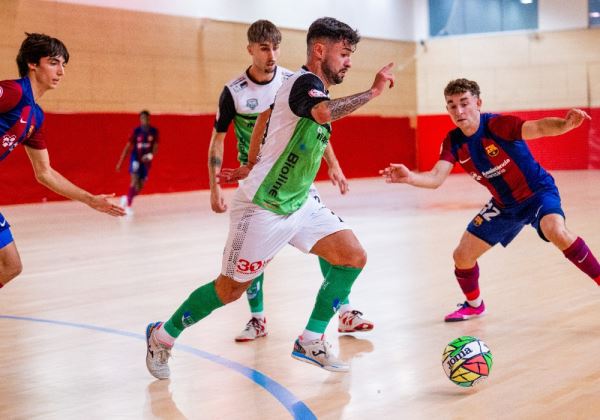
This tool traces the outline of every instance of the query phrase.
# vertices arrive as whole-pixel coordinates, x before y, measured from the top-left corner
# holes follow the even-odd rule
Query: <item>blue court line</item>
[[[301,401],[283,386],[267,376],[260,372],[236,362],[221,357],[187,345],[177,344],[174,347],[179,350],[210,361],[216,363],[234,371],[246,377],[258,385],[262,387],[283,405],[295,419],[310,420],[317,419],[314,413]],[[126,331],[87,324],[78,323],[29,317],[4,315],[0,315],[0,319],[7,319],[36,322],[90,330],[137,339],[141,340],[145,342],[146,338],[144,334],[134,333]]]

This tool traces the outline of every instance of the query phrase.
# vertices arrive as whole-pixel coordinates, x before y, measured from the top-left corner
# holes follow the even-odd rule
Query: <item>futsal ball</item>
[[[482,380],[487,378],[491,370],[493,359],[491,352],[484,342],[472,336],[462,336],[450,342],[446,347],[443,353],[442,360],[442,365],[445,372],[449,379],[456,384],[463,387],[471,387]]]

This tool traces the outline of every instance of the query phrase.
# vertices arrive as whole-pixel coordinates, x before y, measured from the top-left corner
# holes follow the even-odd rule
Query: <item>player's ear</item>
[[[482,104],[482,101],[480,97],[477,97],[477,108],[480,109]]]

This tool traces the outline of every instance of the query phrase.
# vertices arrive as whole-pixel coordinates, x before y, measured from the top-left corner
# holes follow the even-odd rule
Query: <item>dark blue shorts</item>
[[[467,231],[492,246],[498,243],[505,247],[515,238],[525,225],[531,225],[537,230],[538,234],[543,240],[548,241],[544,236],[540,226],[540,219],[549,214],[558,214],[565,218],[561,205],[560,196],[557,187],[550,187],[539,191],[522,203],[508,208],[500,208],[492,198],[468,225]]]
[[[0,249],[4,248],[4,247],[12,242],[13,242],[13,237],[10,229],[10,225],[8,222],[0,212]]]
[[[147,180],[150,168],[150,162],[143,162],[136,160],[130,160],[130,166],[129,170],[130,174],[135,175],[141,180]]]

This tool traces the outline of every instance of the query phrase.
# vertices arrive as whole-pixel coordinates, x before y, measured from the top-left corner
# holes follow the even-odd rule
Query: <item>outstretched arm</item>
[[[113,216],[124,216],[125,212],[123,208],[115,204],[111,203],[108,199],[115,194],[108,195],[104,194],[94,195],[76,186],[51,167],[47,149],[36,149],[26,146],[25,149],[31,162],[37,181],[51,190],[67,198],[81,202],[100,212],[103,212]]]
[[[328,175],[331,180],[333,184],[338,186],[341,194],[346,194],[349,190],[347,179],[343,173],[338,160],[333,150],[334,149],[330,141],[324,153],[324,158],[328,165]]]
[[[591,120],[591,118],[585,111],[574,108],[569,110],[564,118],[550,117],[534,120],[525,121],[522,126],[522,137],[524,140],[528,140],[546,136],[555,136],[560,135],[580,126],[585,119]]]
[[[444,160],[439,160],[429,172],[416,172],[410,171],[404,164],[390,164],[390,166],[380,171],[380,173],[388,183],[406,183],[413,186],[434,189],[440,187],[447,178],[453,168],[453,164]]]
[[[339,119],[351,113],[382,93],[388,83],[391,89],[394,84],[394,76],[392,72],[393,63],[390,63],[384,67],[376,74],[375,79],[370,89],[366,91],[352,95],[336,99],[321,102],[314,106],[311,111],[312,116],[317,123],[322,124]]]

